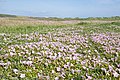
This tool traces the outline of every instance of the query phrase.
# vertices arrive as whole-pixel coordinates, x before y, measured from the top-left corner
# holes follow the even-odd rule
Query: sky
[[[107,17],[116,16],[120,16],[120,0],[0,0],[0,14],[10,14],[23,16],[27,16],[42,17],[63,17],[61,18],[68,17],[83,17],[81,18],[86,17]]]

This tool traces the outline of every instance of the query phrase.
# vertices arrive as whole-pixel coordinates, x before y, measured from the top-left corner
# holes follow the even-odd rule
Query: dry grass
[[[16,26],[29,25],[33,25],[31,26],[36,25],[62,25],[75,24],[82,22],[91,23],[107,23],[116,22],[120,22],[120,20],[112,21],[108,21],[94,20],[70,20],[60,21],[56,21],[50,20],[52,21],[48,20],[44,20],[32,19],[27,17],[23,17],[11,18],[6,17],[4,18],[0,18],[0,26]]]

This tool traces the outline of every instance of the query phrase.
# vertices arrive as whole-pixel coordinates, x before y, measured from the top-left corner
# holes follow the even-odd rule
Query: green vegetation
[[[84,79],[92,80],[96,79],[119,80],[120,78],[120,22],[115,20],[113,21],[104,21],[98,20],[100,21],[90,21],[88,20],[84,21],[80,21],[82,20],[75,21],[71,19],[71,21],[65,21],[66,19],[61,22],[61,20],[55,21],[58,19],[54,20],[48,19],[52,21],[44,20],[43,19],[41,24],[40,21],[42,21],[38,19],[38,20],[31,18],[24,19],[18,18],[10,18],[6,20],[6,18],[2,18],[0,24],[1,22],[0,29],[0,79],[3,80],[72,80],[70,79],[77,80],[86,80]]]
[[[0,27],[0,33],[18,33],[16,34],[23,33],[23,34],[35,32],[46,33],[50,32],[57,28],[61,28],[67,26],[65,25],[53,25],[55,26],[51,25],[41,25],[33,26],[29,26],[25,25],[27,26],[8,26]]]
[[[18,17],[16,15],[12,15],[6,14],[0,14],[0,17]]]

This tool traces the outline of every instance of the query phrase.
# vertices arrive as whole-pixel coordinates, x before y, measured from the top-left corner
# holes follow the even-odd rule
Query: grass
[[[17,33],[15,34],[20,33],[25,34],[35,32],[45,33],[53,31],[53,29],[65,27],[65,25],[60,26],[58,25],[53,26],[55,25],[42,25],[32,26],[28,25],[30,26],[11,26],[13,27],[9,26],[11,27],[7,26],[4,26],[0,27],[0,33]]]

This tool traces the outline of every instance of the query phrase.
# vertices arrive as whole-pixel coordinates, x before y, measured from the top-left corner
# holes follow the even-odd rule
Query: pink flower
[[[69,66],[65,64],[64,67],[65,68],[67,68]]]
[[[113,73],[114,77],[119,77],[119,75],[115,70]]]
[[[109,71],[111,72],[113,70],[112,66],[109,65]]]
[[[31,61],[22,61],[23,64],[31,66],[33,62]]]

